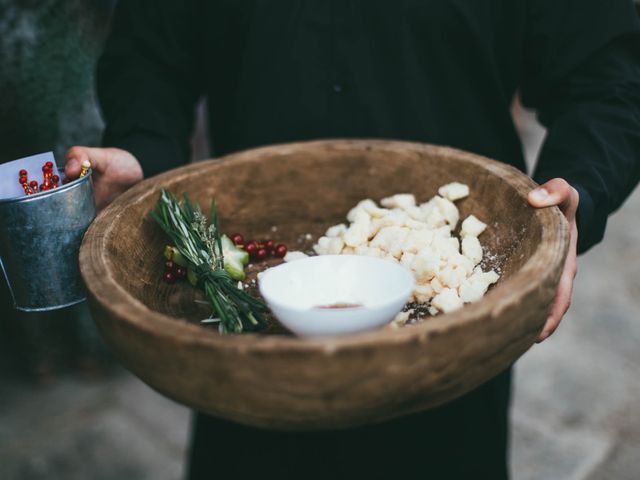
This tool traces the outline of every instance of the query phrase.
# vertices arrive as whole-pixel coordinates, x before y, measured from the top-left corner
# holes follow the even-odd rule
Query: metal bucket
[[[78,303],[85,299],[84,285],[79,272],[78,257],[80,245],[85,232],[94,218],[96,213],[90,174],[51,190],[29,196],[0,200],[0,263],[11,292],[16,309],[24,311],[45,311],[58,309]]]

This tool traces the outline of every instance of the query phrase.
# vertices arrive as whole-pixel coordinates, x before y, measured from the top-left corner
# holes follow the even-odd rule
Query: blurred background
[[[102,343],[84,305],[49,314],[19,314],[11,309],[8,291],[0,280],[0,479],[177,479],[182,477],[189,433],[190,411],[157,394],[116,364]],[[636,191],[622,209],[611,217],[605,241],[580,259],[572,307],[556,334],[543,344],[533,348],[517,363],[512,414],[511,468],[514,480],[554,479],[559,480],[640,479],[640,285],[640,222],[640,191]],[[52,149],[60,162],[66,149],[73,144],[98,145],[103,126],[94,96],[94,69],[116,0],[0,0],[0,162]],[[531,167],[545,134],[533,115],[516,104],[513,109]],[[206,158],[207,152],[202,126],[203,113],[199,110],[200,126],[193,139],[194,159]]]

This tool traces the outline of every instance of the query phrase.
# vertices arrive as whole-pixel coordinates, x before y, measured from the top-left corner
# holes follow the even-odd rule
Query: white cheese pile
[[[462,307],[464,303],[474,302],[482,298],[490,285],[496,282],[500,276],[494,271],[483,272],[479,265],[483,257],[483,250],[478,238],[486,228],[485,224],[471,214],[462,223],[460,232],[461,242],[451,234],[459,222],[459,211],[453,202],[470,195],[468,186],[455,182],[440,187],[437,195],[427,202],[418,205],[413,194],[399,194],[380,200],[381,208],[371,199],[362,200],[346,215],[350,225],[342,224],[330,227],[314,246],[316,254],[353,254],[387,258],[397,261],[411,270],[415,274],[416,286],[410,301],[430,305],[429,311],[433,316],[439,312],[450,312]],[[304,256],[301,252],[289,252],[284,261],[291,261]]]

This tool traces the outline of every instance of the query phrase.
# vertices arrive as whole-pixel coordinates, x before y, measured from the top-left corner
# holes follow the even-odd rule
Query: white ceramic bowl
[[[347,334],[373,329],[389,322],[402,310],[414,287],[414,276],[408,269],[390,260],[354,255],[322,255],[289,262],[269,269],[262,274],[259,281],[260,292],[276,317],[293,332],[301,336],[321,336]],[[325,308],[337,304],[359,305],[351,308]]]

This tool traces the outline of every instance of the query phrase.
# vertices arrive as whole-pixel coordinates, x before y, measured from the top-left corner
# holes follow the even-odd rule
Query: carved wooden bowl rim
[[[173,317],[151,309],[124,289],[112,275],[107,243],[131,205],[147,200],[150,195],[156,196],[161,188],[212,163],[253,162],[258,158],[303,151],[310,148],[328,148],[338,151],[393,150],[449,158],[473,164],[500,178],[511,186],[525,201],[529,191],[536,186],[535,182],[515,168],[485,157],[452,148],[404,141],[359,139],[355,140],[332,139],[267,146],[235,153],[216,159],[187,165],[145,180],[132,188],[119,197],[97,217],[85,235],[80,253],[80,269],[87,287],[96,301],[113,317],[128,323],[149,335],[169,337],[176,343],[219,350],[223,349],[241,354],[294,351],[314,354],[331,355],[341,350],[397,346],[413,343],[421,343],[446,331],[463,328],[470,323],[491,317],[497,317],[503,311],[530,294],[557,272],[566,255],[569,237],[567,221],[557,207],[536,209],[534,215],[542,226],[541,240],[533,254],[519,270],[489,291],[481,301],[474,303],[472,308],[466,308],[438,317],[438,321],[427,321],[406,328],[377,330],[348,336],[307,339],[291,336],[250,333],[222,336],[199,325]]]

